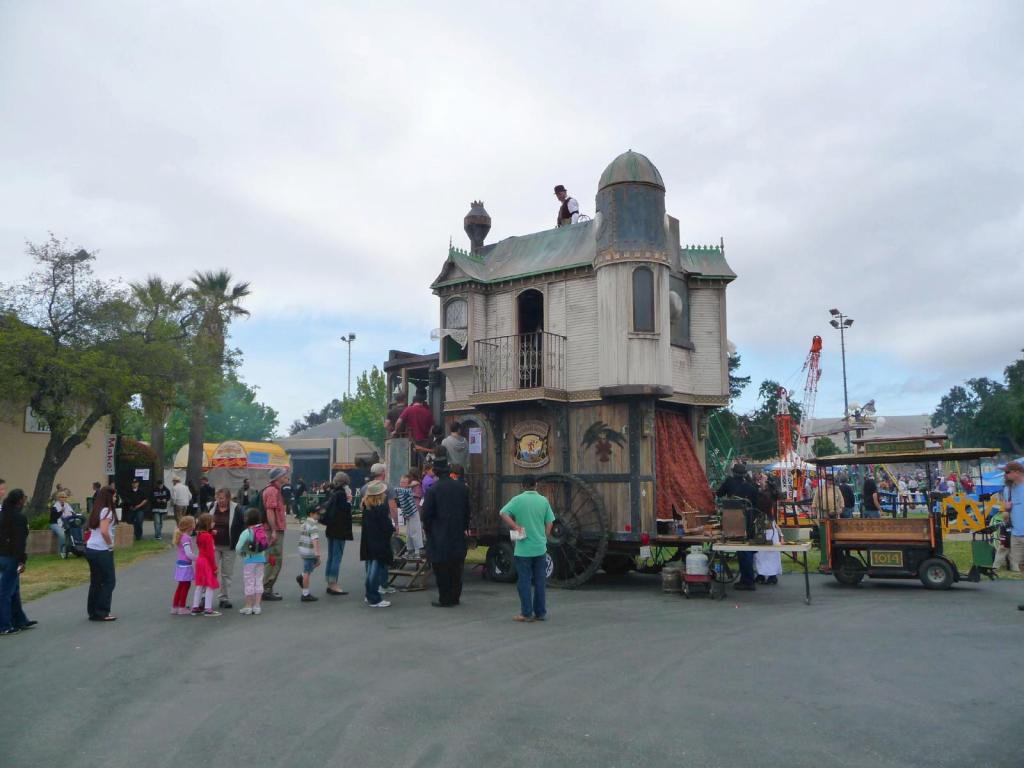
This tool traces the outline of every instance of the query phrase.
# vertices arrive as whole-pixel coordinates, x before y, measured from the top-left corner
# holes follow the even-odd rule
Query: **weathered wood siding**
[[[598,319],[599,309],[596,277],[588,276],[583,278],[566,281],[564,285],[564,299],[566,327],[556,332],[567,336],[566,347],[566,386],[569,391],[595,389],[598,385],[598,352],[599,342]]]
[[[724,321],[724,289],[717,286],[705,288],[690,288],[691,313],[690,336],[695,348],[691,350],[673,347],[671,352],[673,389],[678,392],[708,395],[724,395],[728,393],[726,340],[723,333]]]
[[[641,264],[621,263],[601,267],[597,272],[597,281],[599,316],[599,386],[606,387],[631,385],[654,386],[671,385],[670,329],[668,324],[669,292],[668,269],[661,265],[651,264],[655,277],[655,311],[656,329],[654,334],[632,334],[632,272]]]

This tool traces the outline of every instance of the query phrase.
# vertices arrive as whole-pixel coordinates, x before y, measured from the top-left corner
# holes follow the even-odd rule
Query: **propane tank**
[[[706,576],[708,573],[708,557],[703,552],[700,546],[695,546],[690,548],[685,561],[686,573],[689,575],[699,575]]]

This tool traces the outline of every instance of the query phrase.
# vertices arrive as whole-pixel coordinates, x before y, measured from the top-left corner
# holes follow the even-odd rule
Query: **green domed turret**
[[[646,156],[630,150],[617,156],[606,168],[599,179],[598,191],[618,183],[638,183],[651,185],[664,190],[665,188],[661,174],[651,161]]]

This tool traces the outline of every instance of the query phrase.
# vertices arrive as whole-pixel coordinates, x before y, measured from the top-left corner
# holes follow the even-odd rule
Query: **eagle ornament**
[[[612,444],[625,448],[626,440],[622,433],[614,429],[602,421],[597,420],[584,433],[581,444],[585,452],[593,447],[599,461],[606,464],[611,458]]]

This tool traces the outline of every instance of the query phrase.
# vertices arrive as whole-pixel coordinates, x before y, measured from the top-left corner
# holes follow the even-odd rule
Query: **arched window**
[[[443,329],[456,332],[444,335],[442,345],[442,356],[443,362],[452,362],[466,360],[468,356],[468,302],[464,299],[458,298],[450,301],[444,306]]]
[[[632,274],[633,316],[633,332],[647,332],[652,333],[656,331],[655,318],[654,273],[649,267],[637,267]]]

